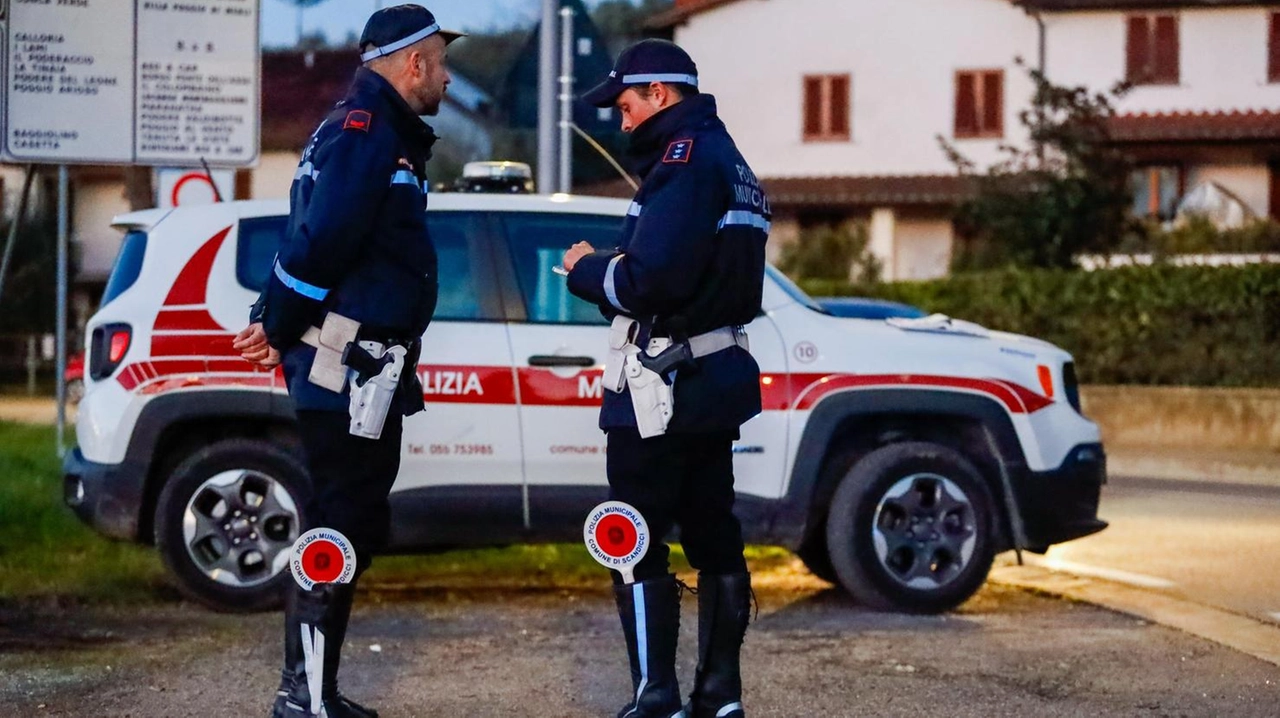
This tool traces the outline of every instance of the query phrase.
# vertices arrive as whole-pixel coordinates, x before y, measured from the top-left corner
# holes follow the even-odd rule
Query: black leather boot
[[[740,666],[740,651],[750,616],[751,601],[750,574],[744,573],[727,575],[699,575],[698,588],[699,618],[699,657],[693,688],[687,710],[689,718],[744,718],[745,714],[741,701],[742,689]]]
[[[684,716],[675,668],[675,662],[678,639],[680,606],[680,590],[674,576],[670,576],[626,585],[615,585],[614,592],[626,642],[633,684],[634,696],[630,703],[618,713],[618,718],[668,718]]]
[[[271,714],[272,718],[302,718],[320,716],[327,718],[377,718],[377,712],[354,703],[340,693],[337,686],[337,675],[355,590],[355,583],[319,585],[310,591],[291,585],[286,594],[285,629],[285,667],[282,671],[282,680]],[[324,635],[323,661],[320,667],[320,705],[313,710],[304,641],[316,641],[316,633]]]

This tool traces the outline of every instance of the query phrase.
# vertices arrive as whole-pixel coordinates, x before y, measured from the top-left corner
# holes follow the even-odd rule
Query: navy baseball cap
[[[658,39],[645,39],[631,46],[622,52],[609,75],[603,82],[582,95],[582,100],[596,107],[610,107],[628,86],[645,85],[656,82],[697,86],[698,82],[696,65],[688,54],[675,43]]]
[[[431,12],[424,7],[414,4],[402,4],[378,10],[369,18],[359,39],[359,48],[374,46],[360,55],[363,63],[379,57],[389,55],[435,34],[440,34],[447,44],[466,35],[459,32],[442,30]]]

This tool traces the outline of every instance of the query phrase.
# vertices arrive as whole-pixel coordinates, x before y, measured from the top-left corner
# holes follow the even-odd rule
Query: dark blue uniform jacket
[[[338,103],[312,136],[295,175],[290,197],[290,215],[287,230],[268,284],[250,318],[261,319],[271,345],[281,351],[289,391],[298,409],[347,411],[349,397],[316,386],[306,379],[316,350],[298,340],[309,326],[319,326],[329,310],[362,323],[361,339],[412,341],[421,337],[435,310],[438,292],[437,257],[426,227],[427,184],[425,166],[437,136],[381,76],[361,67],[345,99]],[[407,414],[422,408],[422,395],[414,367],[409,365],[397,396],[398,409]]]
[[[649,336],[689,337],[723,327],[749,324],[760,312],[770,208],[757,180],[717,116],[714,97],[698,93],[654,115],[632,132],[629,155],[643,181],[624,222],[620,247],[583,257],[569,274],[568,287],[575,295],[599,305],[606,318],[622,313],[642,322],[642,347]],[[679,371],[674,382],[675,403],[669,433],[733,430],[762,410],[758,366],[748,351],[733,347],[697,360],[697,369]],[[601,429],[636,426],[629,394],[605,391],[600,422]]]

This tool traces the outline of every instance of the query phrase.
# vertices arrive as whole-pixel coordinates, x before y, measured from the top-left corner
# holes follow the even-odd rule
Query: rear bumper
[[[1050,545],[1097,533],[1109,525],[1097,517],[1101,488],[1106,482],[1106,456],[1101,444],[1079,444],[1071,450],[1062,465],[1056,469],[1044,472],[1030,472],[1015,488],[1028,544],[1027,549],[1044,551]]]
[[[86,460],[78,447],[66,455],[63,466],[64,501],[81,520],[104,535],[113,538],[133,541],[139,538],[139,513],[142,502],[143,483],[140,478],[142,472],[129,470],[128,462],[120,464],[101,464]]]

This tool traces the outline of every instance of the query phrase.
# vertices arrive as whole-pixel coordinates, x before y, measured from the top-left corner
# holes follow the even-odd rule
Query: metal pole
[[[559,193],[570,193],[572,188],[572,140],[574,64],[574,9],[564,6],[560,11],[561,27],[561,55],[559,83],[559,102],[560,112],[558,145],[559,153]]]
[[[555,184],[555,96],[556,60],[555,45],[557,0],[542,0],[542,17],[540,25],[538,92],[538,142],[537,192],[548,193]]]
[[[7,241],[2,260],[0,260],[0,298],[2,298],[5,281],[13,250],[16,244],[18,230],[21,222],[26,213],[26,207],[35,172],[34,165],[28,165],[27,171],[17,210],[10,224]]]
[[[59,165],[58,176],[57,244],[57,290],[55,361],[57,417],[56,450],[59,457],[63,456],[65,452],[64,440],[66,417],[66,387],[65,383],[68,274],[69,216],[69,174],[67,165]]]

